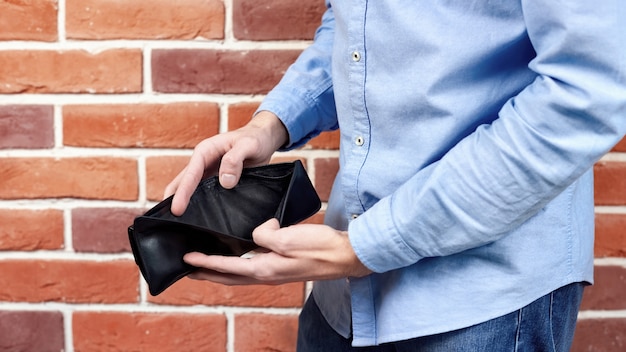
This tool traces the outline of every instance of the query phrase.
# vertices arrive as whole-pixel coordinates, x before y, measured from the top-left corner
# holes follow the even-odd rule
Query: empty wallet
[[[135,218],[132,226],[127,229],[133,255],[142,275],[146,281],[151,295],[156,296],[177,281],[197,269],[183,261],[183,256],[190,252],[199,252],[209,255],[239,256],[258,247],[252,240],[252,230],[271,218],[277,218],[282,227],[300,222],[320,210],[321,202],[301,162],[297,160],[290,163],[282,163],[243,169],[239,183],[232,190],[221,187],[216,176],[202,180],[191,197],[187,208],[181,216],[174,216],[170,210],[172,197],[165,199],[141,216]]]

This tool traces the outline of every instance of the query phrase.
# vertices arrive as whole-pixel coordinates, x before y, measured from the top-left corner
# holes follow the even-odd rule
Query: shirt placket
[[[365,25],[367,1],[354,1],[350,17],[348,49],[344,57],[349,68],[348,83],[350,110],[352,115],[352,133],[350,142],[343,144],[350,149],[346,154],[345,167],[343,171],[343,188],[346,201],[346,208],[353,220],[365,210],[359,195],[359,176],[366,161],[370,144],[370,123],[365,100],[366,66]],[[376,336],[376,327],[374,301],[369,277],[350,280],[352,307],[352,321],[353,333],[355,338]]]

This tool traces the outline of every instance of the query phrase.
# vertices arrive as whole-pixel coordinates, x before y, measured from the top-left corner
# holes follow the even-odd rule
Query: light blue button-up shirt
[[[292,149],[323,131],[341,127],[340,167],[327,208],[326,223],[338,229],[347,229],[358,258],[375,273],[366,278],[317,282],[312,294],[331,325],[344,336],[353,335],[354,346],[378,344],[458,329],[509,313],[568,283],[593,280],[593,196],[592,165],[624,136],[626,129],[626,1],[538,0],[350,1],[330,1],[312,46],[290,68],[279,85],[269,93],[259,109],[275,112],[288,129]]]

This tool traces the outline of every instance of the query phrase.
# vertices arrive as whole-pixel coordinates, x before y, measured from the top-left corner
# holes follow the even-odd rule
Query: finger
[[[262,283],[257,280],[252,278],[235,275],[227,274],[222,273],[211,270],[201,268],[193,272],[188,275],[189,278],[195,280],[204,280],[226,285],[246,285],[257,284]]]
[[[194,252],[183,255],[183,260],[188,264],[198,268],[207,269],[224,274],[251,277],[253,275],[253,265],[249,259],[234,257],[214,255],[206,255],[202,253]]]
[[[221,160],[219,171],[219,181],[221,186],[225,188],[230,189],[236,186],[239,181],[240,176],[242,172],[243,168],[244,157],[236,153],[235,154],[232,149],[224,155]]]
[[[259,162],[259,149],[255,139],[249,138],[241,138],[238,143],[234,144],[231,149],[226,152],[222,157],[219,169],[219,180],[221,185],[225,188],[232,188],[236,186],[239,181],[244,166],[244,162],[248,166],[256,166],[264,162]]]
[[[164,190],[163,199],[167,198],[174,194],[175,194],[177,188],[184,173],[186,168],[185,168],[166,186]]]
[[[171,210],[173,214],[179,216],[183,214],[193,193],[197,187],[206,171],[219,157],[219,152],[209,143],[200,143],[196,148],[184,170],[177,176],[168,191],[175,195],[172,201]]]
[[[272,218],[263,223],[253,230],[252,237],[254,242],[261,247],[266,248],[272,251],[277,251],[277,241],[279,238],[277,232],[280,228],[279,222],[276,218]]]

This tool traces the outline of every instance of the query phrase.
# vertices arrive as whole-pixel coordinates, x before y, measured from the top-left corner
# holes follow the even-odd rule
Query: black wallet
[[[233,256],[239,256],[258,247],[252,240],[252,232],[254,228],[271,218],[277,218],[282,226],[295,224],[315,214],[320,208],[321,202],[301,162],[297,160],[290,163],[282,163],[244,169],[239,182],[232,190],[221,187],[216,176],[205,179],[200,183],[191,197],[188,207],[181,216],[174,216],[170,210],[172,197],[167,198],[141,216],[135,218],[133,225],[128,228],[129,239],[135,260],[148,285],[150,293],[155,297],[171,285],[196,269],[182,260],[185,253],[194,252]]]

